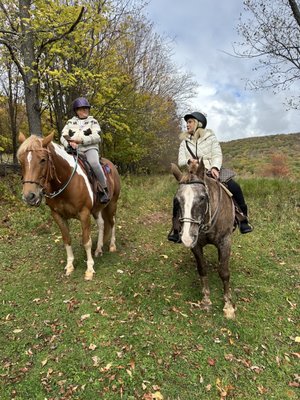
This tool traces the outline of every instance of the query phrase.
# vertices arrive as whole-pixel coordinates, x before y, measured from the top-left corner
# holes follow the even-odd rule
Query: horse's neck
[[[208,192],[210,202],[212,210],[214,210],[217,206],[218,203],[220,199],[219,184],[215,179],[208,177],[206,179],[206,184]]]
[[[66,151],[56,144],[51,143],[49,147],[51,160],[50,161],[51,166],[52,170],[52,178],[51,176],[52,183],[60,183],[68,178],[72,172],[75,165],[74,159],[66,153]]]

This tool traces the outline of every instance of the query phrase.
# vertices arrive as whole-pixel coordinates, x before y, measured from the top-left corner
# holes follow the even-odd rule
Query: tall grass
[[[1,307],[0,364],[0,400],[113,399],[165,399],[176,400],[213,399],[278,399],[296,399],[299,394],[299,277],[299,202],[300,184],[281,180],[258,179],[240,180],[248,202],[251,221],[255,228],[253,233],[246,235],[234,234],[231,261],[231,280],[238,317],[233,321],[225,320],[222,313],[222,285],[216,271],[217,254],[214,248],[209,246],[205,250],[206,259],[210,265],[209,277],[213,310],[208,314],[200,309],[201,289],[192,254],[182,246],[167,242],[166,237],[170,227],[172,199],[177,184],[171,176],[123,178],[117,225],[118,252],[114,254],[105,253],[95,264],[96,274],[92,282],[84,282],[85,252],[81,246],[80,229],[76,220],[71,223],[76,264],[74,274],[67,279],[64,275],[65,253],[58,229],[51,219],[47,207],[43,205],[38,209],[30,209],[21,203],[18,192],[10,196],[11,188],[20,187],[10,179],[0,184],[4,197],[0,206]],[[96,239],[95,227],[92,238]]]

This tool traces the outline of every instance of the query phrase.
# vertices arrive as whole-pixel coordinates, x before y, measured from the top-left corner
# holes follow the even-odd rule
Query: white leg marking
[[[103,254],[103,248],[104,230],[104,220],[103,220],[101,212],[99,212],[96,222],[98,227],[98,236],[97,247],[95,253],[95,255],[96,257]]]
[[[116,246],[115,229],[115,217],[113,217],[113,224],[111,236],[110,243],[109,251],[112,252],[116,252]]]
[[[92,250],[91,252],[92,246],[92,241],[90,237],[89,240],[86,244],[84,244],[85,251],[86,249],[87,261],[87,269],[85,273],[85,280],[91,280],[93,279],[93,275],[95,272],[94,267],[93,269],[94,263],[94,261],[92,255]]]
[[[70,245],[66,245],[65,247],[67,255],[67,263],[65,268],[66,272],[66,276],[68,276],[74,271],[73,260],[74,262],[74,257],[72,247]]]

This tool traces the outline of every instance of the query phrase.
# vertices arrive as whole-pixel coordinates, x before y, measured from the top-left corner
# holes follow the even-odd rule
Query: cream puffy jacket
[[[62,131],[60,141],[66,149],[68,142],[65,137],[69,137],[75,140],[82,140],[82,144],[77,145],[80,152],[84,152],[90,149],[95,149],[99,150],[99,144],[101,141],[100,132],[101,134],[101,129],[97,120],[91,116],[89,116],[85,119],[80,119],[75,116],[68,121]]]
[[[206,169],[209,170],[214,167],[220,170],[222,165],[222,152],[221,147],[213,131],[209,129],[198,128],[192,136],[187,132],[182,133],[180,136],[181,142],[179,148],[178,161],[178,165],[182,167],[187,165],[188,160],[194,158],[191,154],[188,149],[187,144],[193,153],[198,159],[202,157]]]

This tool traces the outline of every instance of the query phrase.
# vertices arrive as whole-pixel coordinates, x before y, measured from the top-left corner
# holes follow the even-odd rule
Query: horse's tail
[[[107,243],[110,239],[112,234],[112,228],[114,227],[115,230],[115,218],[117,207],[117,201],[113,198],[109,203],[102,211],[102,215],[104,222],[104,232],[103,243]]]
[[[107,205],[102,211],[102,216],[104,220],[104,235],[103,242],[106,243],[111,238],[113,226],[115,230],[115,218],[117,207],[117,202],[119,197],[120,191],[120,177],[116,167],[112,162],[108,160],[104,160],[109,167],[110,171],[107,175],[108,185],[111,199]]]

